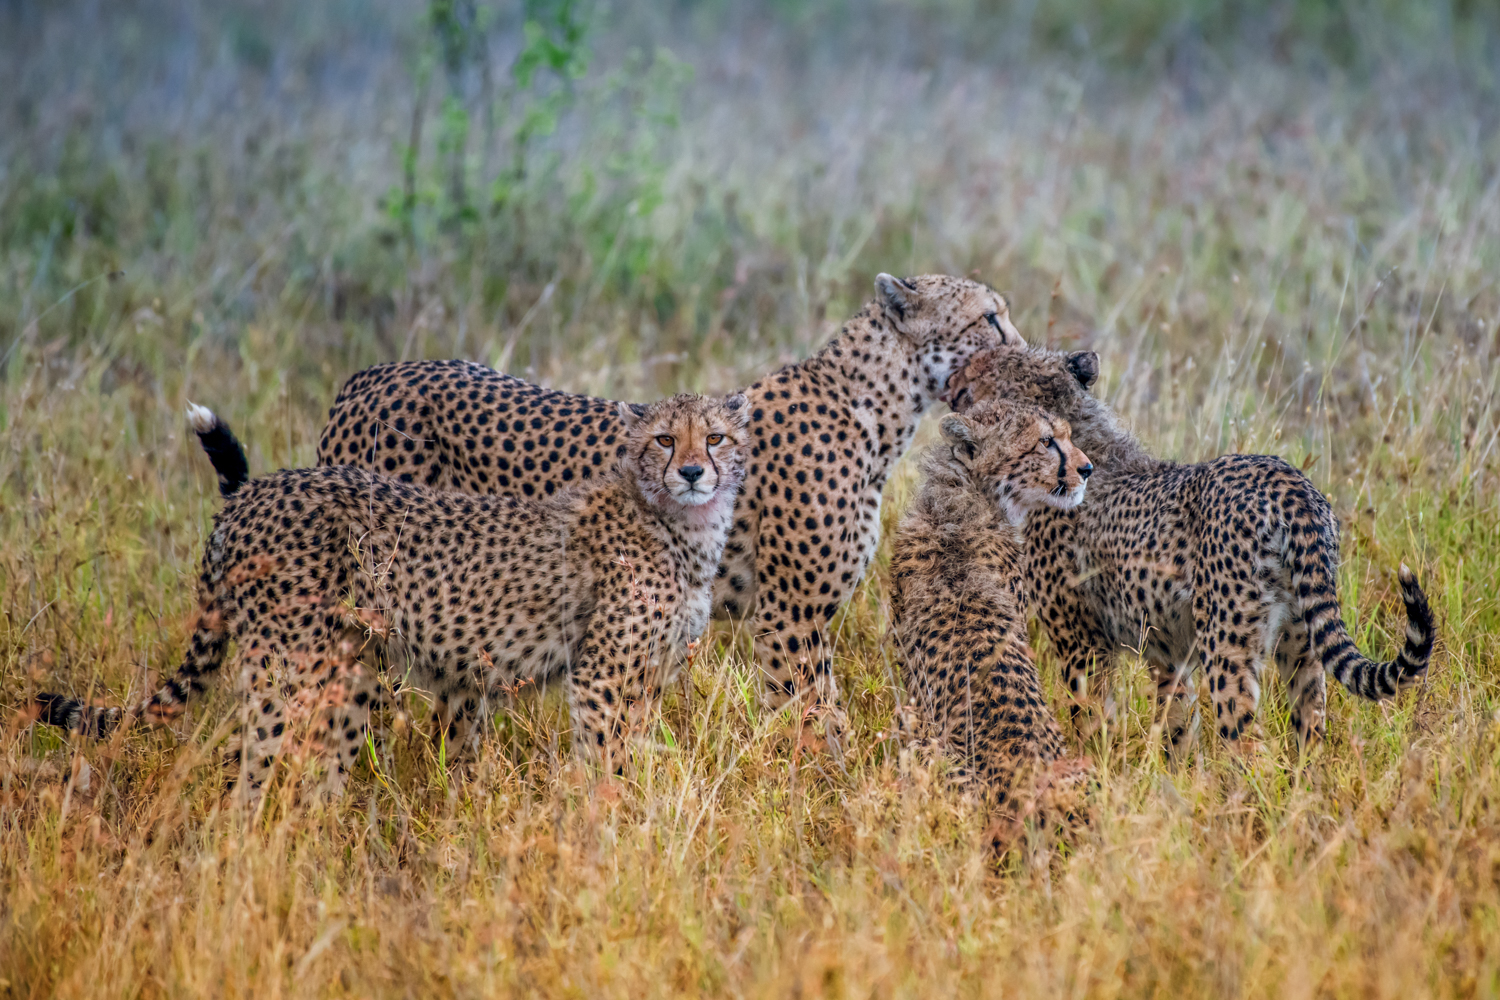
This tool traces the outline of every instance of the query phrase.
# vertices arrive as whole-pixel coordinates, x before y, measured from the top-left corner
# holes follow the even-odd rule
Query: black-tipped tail
[[[70,731],[97,738],[102,738],[110,734],[120,722],[124,712],[118,708],[101,708],[87,705],[77,700],[55,693],[40,693],[35,700],[38,721]]]
[[[249,478],[248,463],[242,446],[226,423],[208,408],[188,402],[186,414],[189,425],[197,435],[217,474],[221,495],[226,498],[231,497]]]
[[[1435,621],[1426,597],[1410,568],[1403,564],[1400,568],[1399,578],[1407,619],[1404,645],[1395,660],[1387,662],[1373,661],[1360,654],[1336,613],[1323,617],[1313,612],[1308,615],[1314,648],[1321,656],[1326,669],[1353,694],[1376,701],[1392,696],[1421,677],[1426,671],[1430,662],[1435,636]]]

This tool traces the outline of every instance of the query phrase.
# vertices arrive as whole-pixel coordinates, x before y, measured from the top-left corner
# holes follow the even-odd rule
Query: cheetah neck
[[[802,364],[804,370],[826,376],[845,390],[850,411],[869,430],[872,454],[866,472],[871,483],[880,485],[909,445],[922,415],[935,401],[940,387],[929,385],[914,346],[897,332],[879,305],[873,301],[865,305],[826,346]]]
[[[683,589],[688,592],[710,587],[722,557],[733,520],[738,481],[725,480],[709,502],[694,506],[680,505],[669,499],[653,502],[633,483],[632,499],[648,528],[666,547],[676,566]]]
[[[923,520],[932,530],[932,538],[944,553],[943,564],[955,578],[964,578],[976,569],[982,577],[989,572],[990,560],[974,558],[979,553],[1001,554],[1018,559],[1024,536],[1021,527],[1011,521],[999,502],[977,485],[948,474],[930,475],[913,506],[914,516]]]
[[[1014,507],[1024,525],[1024,511],[1008,498],[999,498],[982,486],[954,474],[946,466],[935,469],[930,465],[925,469],[927,481],[916,502],[934,523],[954,526],[954,539],[961,541],[966,534],[996,531],[1011,539],[1020,539],[1019,526],[1007,507]]]

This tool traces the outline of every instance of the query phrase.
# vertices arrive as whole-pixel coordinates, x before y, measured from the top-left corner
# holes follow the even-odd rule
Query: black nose
[[[695,484],[701,477],[704,470],[702,466],[694,465],[681,467],[678,472],[684,480],[690,485]]]
[[[1082,479],[1087,480],[1095,469],[1091,463],[1080,467],[1078,470],[1079,474]]]

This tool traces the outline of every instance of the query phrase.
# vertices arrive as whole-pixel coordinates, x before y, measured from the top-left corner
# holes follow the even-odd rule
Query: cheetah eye
[[[1045,437],[1039,441],[1039,448],[1044,451],[1050,449],[1054,443],[1054,439],[1051,437]]]
[[[707,440],[708,446],[718,446],[724,439],[724,435],[715,433],[708,436]]]
[[[668,449],[672,448],[675,442],[673,437],[669,435],[660,435],[656,437],[657,443],[662,447]]]

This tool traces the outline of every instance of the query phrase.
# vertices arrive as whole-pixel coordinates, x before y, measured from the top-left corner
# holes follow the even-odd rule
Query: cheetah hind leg
[[[322,725],[327,734],[321,747],[325,772],[316,794],[330,799],[341,795],[362,751],[367,744],[371,715],[382,709],[382,688],[373,647],[360,629],[352,628],[344,632],[333,654],[334,677],[324,699]]]
[[[1222,597],[1214,584],[1198,586],[1194,607],[1194,624],[1198,646],[1202,655],[1214,710],[1216,731],[1230,751],[1241,757],[1250,756],[1260,745],[1257,718],[1264,656],[1268,647],[1267,625],[1272,613],[1272,603],[1247,596],[1238,599]]]
[[[1183,762],[1194,746],[1198,735],[1199,719],[1195,670],[1196,656],[1192,656],[1178,664],[1151,662],[1150,669],[1156,688],[1156,717],[1162,728],[1163,749],[1170,761],[1175,764]]]
[[[1276,660],[1290,710],[1291,722],[1297,738],[1299,751],[1305,754],[1320,744],[1325,734],[1326,718],[1326,674],[1320,661],[1311,654],[1309,631],[1304,621],[1295,620],[1284,627],[1276,649]]]
[[[337,797],[341,792],[364,743],[370,714],[379,702],[377,672],[360,659],[366,650],[363,631],[348,626],[337,611],[319,616],[319,624],[288,652],[281,642],[257,637],[249,639],[242,657],[241,696],[241,740],[237,794],[243,803],[253,807],[259,803],[278,763],[288,752],[319,765],[322,777],[311,787],[316,797]],[[297,635],[295,628],[280,635]]]
[[[434,722],[433,737],[435,749],[441,742],[443,761],[450,766],[459,761],[467,771],[478,755],[477,751],[491,715],[490,701],[466,681],[439,690],[434,699]],[[461,672],[458,676],[465,679],[468,675]]]
[[[1113,729],[1118,717],[1118,707],[1114,697],[1112,679],[1113,656],[1066,637],[1052,640],[1061,660],[1061,678],[1070,701],[1069,712],[1075,736],[1081,742],[1088,742],[1108,724]]]

